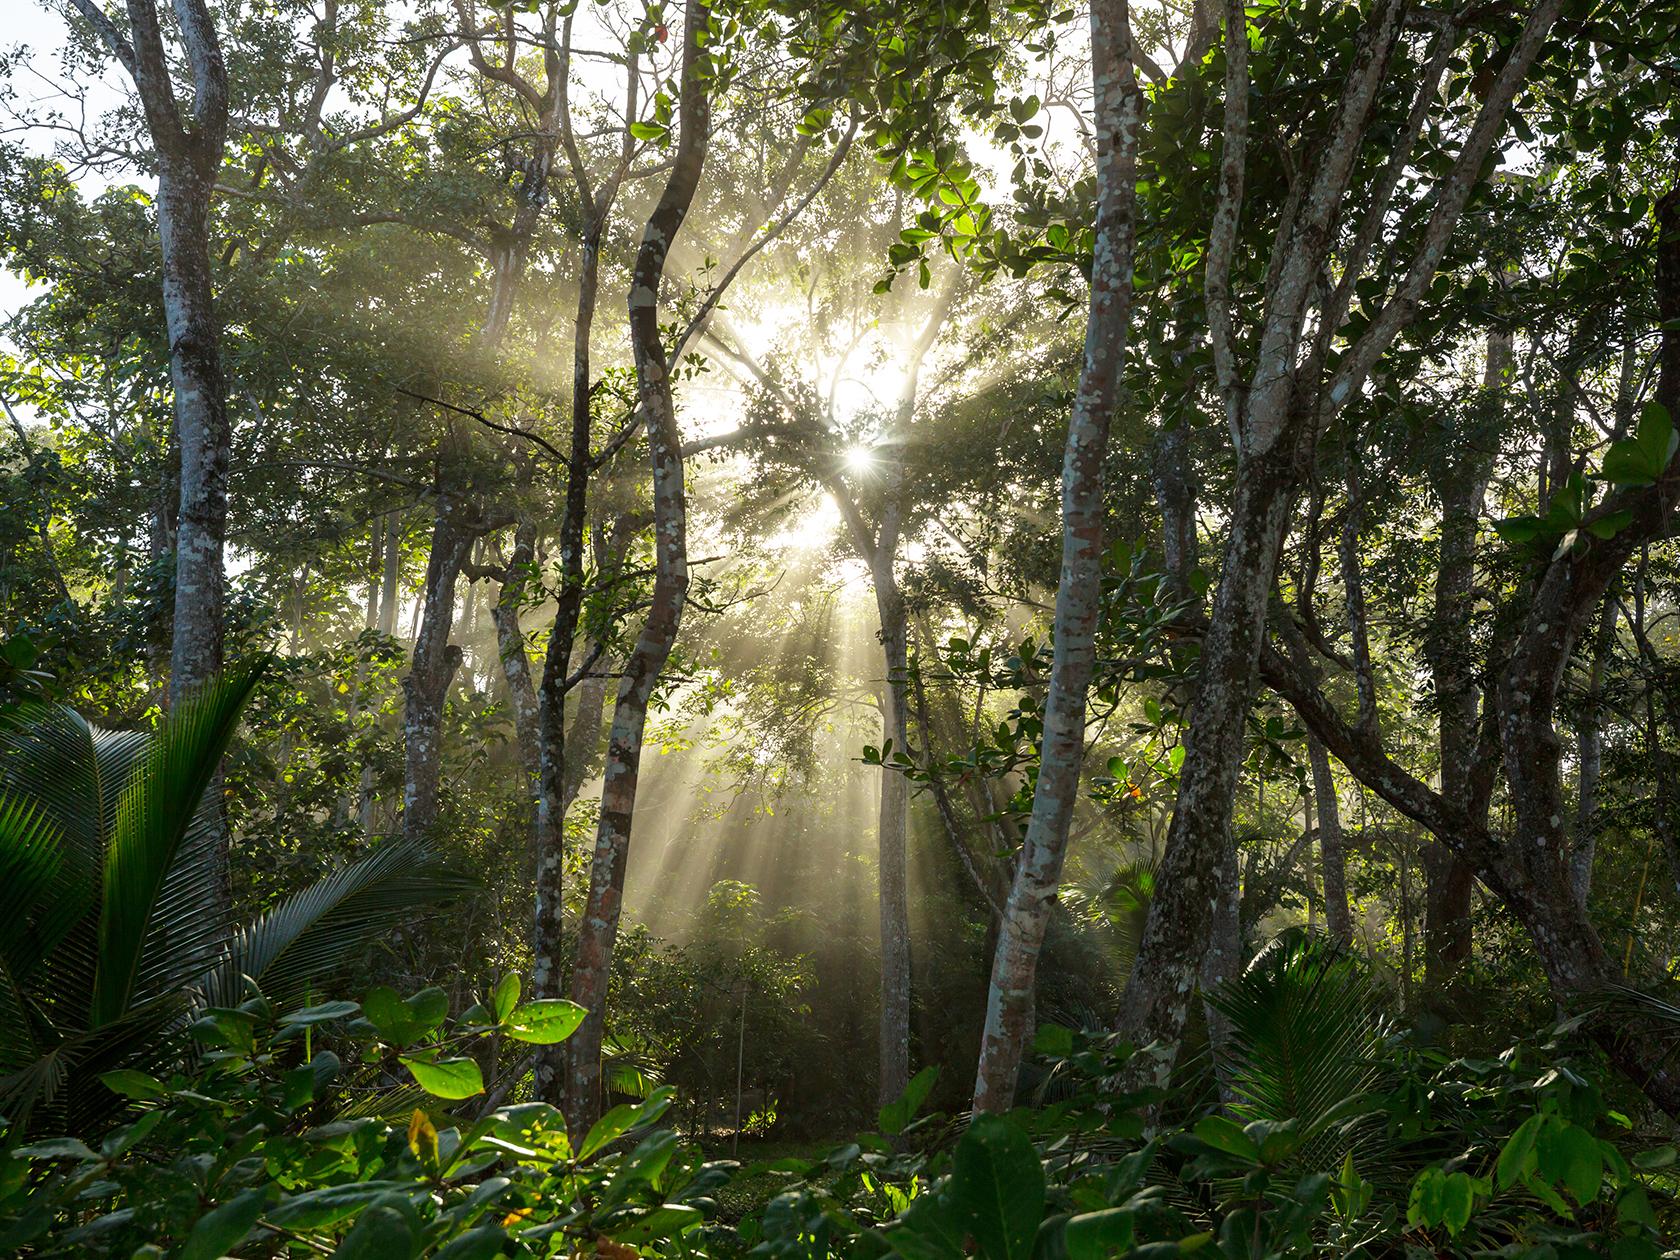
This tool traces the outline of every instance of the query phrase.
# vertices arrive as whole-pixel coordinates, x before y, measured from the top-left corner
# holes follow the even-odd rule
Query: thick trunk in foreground
[[[695,195],[704,163],[710,120],[701,38],[711,12],[707,0],[689,0],[685,7],[683,72],[679,103],[679,140],[670,175],[644,230],[631,281],[629,319],[638,389],[652,468],[655,544],[655,582],[651,607],[620,681],[610,735],[588,897],[579,930],[571,997],[589,1012],[579,1029],[566,1044],[566,1114],[574,1132],[587,1128],[601,1111],[601,1051],[607,988],[620,917],[646,715],[651,695],[678,634],[689,581],[686,542],[686,503],[681,443],[659,323],[658,297],[668,253]]]
[[[1135,173],[1142,102],[1131,60],[1133,42],[1125,0],[1095,0],[1091,8],[1098,188],[1095,249],[1082,373],[1070,420],[1062,476],[1063,551],[1054,618],[1055,653],[1044,713],[1041,764],[1030,820],[998,934],[973,1101],[975,1113],[1004,1112],[1012,1106],[1021,1059],[1031,1037],[1037,964],[1058,888],[1084,758],[1086,693],[1093,670],[1104,544],[1102,486],[1110,423],[1118,401],[1133,295],[1132,253],[1135,236]]]

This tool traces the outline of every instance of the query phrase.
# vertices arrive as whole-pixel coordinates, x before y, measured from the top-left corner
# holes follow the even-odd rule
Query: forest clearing
[[[1641,0],[18,0],[0,37],[0,1253],[33,1256],[1021,1260],[1680,1256],[1680,1]]]

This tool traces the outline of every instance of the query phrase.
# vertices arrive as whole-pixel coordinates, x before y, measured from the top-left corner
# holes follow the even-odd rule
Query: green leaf
[[[1680,441],[1666,407],[1653,401],[1645,406],[1633,437],[1612,444],[1606,452],[1600,474],[1604,480],[1618,484],[1646,485],[1657,480],[1669,464]]]
[[[1233,1121],[1222,1115],[1208,1115],[1198,1122],[1193,1131],[1196,1138],[1207,1145],[1225,1154],[1250,1162],[1258,1162],[1260,1158],[1260,1147]]]
[[[668,133],[669,128],[656,122],[646,121],[639,121],[631,124],[630,129],[631,135],[638,140],[647,141],[652,141],[660,139]]]
[[[336,1020],[341,1020],[357,1014],[361,1009],[358,1003],[340,1000],[320,1004],[287,1014],[280,1019],[281,1025],[298,1025],[311,1026]]]
[[[33,1159],[60,1159],[95,1160],[99,1157],[92,1149],[78,1139],[65,1137],[44,1140],[17,1148],[13,1153],[18,1156]]]
[[[655,1121],[669,1108],[675,1092],[669,1087],[663,1087],[639,1104],[624,1104],[612,1108],[593,1125],[578,1148],[577,1158],[581,1161],[588,1158],[632,1129]]]
[[[1538,1114],[1528,1119],[1515,1131],[1502,1148],[1496,1164],[1496,1184],[1502,1189],[1524,1183],[1535,1167],[1534,1151],[1537,1138],[1544,1118]]]
[[[938,1065],[930,1065],[919,1072],[911,1079],[903,1093],[896,1099],[880,1109],[878,1121],[881,1132],[890,1136],[900,1133],[921,1108],[938,1077]]]
[[[506,1022],[517,1003],[521,992],[521,979],[517,973],[511,972],[502,977],[493,990],[491,1004],[497,1023]]]
[[[102,1074],[99,1078],[109,1089],[125,1097],[139,1101],[153,1100],[164,1096],[167,1092],[166,1086],[154,1077],[134,1069],[120,1069]]]
[[[461,1234],[435,1253],[434,1260],[487,1260],[501,1254],[504,1241],[507,1237],[505,1229],[497,1223],[478,1227]]]
[[[332,1254],[335,1260],[398,1260],[416,1254],[416,1239],[408,1220],[395,1208],[383,1205],[373,1205],[363,1212],[337,1249]]]
[[[1102,1260],[1131,1249],[1134,1237],[1134,1212],[1131,1208],[1116,1207],[1072,1217],[1067,1223],[1064,1236],[1068,1260]]]
[[[1042,1166],[1024,1129],[1002,1117],[985,1115],[976,1118],[956,1147],[947,1193],[952,1208],[987,1260],[1028,1260],[1045,1204],[1045,1185]]]
[[[584,1007],[565,999],[541,999],[518,1006],[506,1019],[502,1031],[513,1040],[531,1044],[548,1045],[559,1043],[570,1037],[585,1019],[587,1012]]]
[[[630,1246],[636,1246],[677,1235],[701,1224],[704,1218],[699,1209],[686,1204],[664,1203],[626,1226],[613,1230],[614,1240]]]
[[[177,1256],[177,1260],[216,1260],[231,1251],[242,1242],[261,1216],[269,1194],[268,1187],[246,1191],[202,1216],[193,1227]]]
[[[1548,1116],[1540,1131],[1536,1145],[1539,1174],[1549,1182],[1566,1187],[1578,1204],[1585,1205],[1597,1198],[1603,1179],[1603,1157],[1598,1141],[1591,1132],[1560,1117]]]
[[[419,1085],[429,1094],[447,1100],[458,1100],[478,1095],[485,1091],[479,1064],[469,1058],[459,1058],[432,1060],[404,1056],[401,1061],[410,1071]]]
[[[412,1044],[443,1023],[448,1014],[448,996],[441,988],[430,987],[404,999],[387,986],[377,986],[366,995],[362,1004],[363,1013],[385,1042],[400,1047]]]

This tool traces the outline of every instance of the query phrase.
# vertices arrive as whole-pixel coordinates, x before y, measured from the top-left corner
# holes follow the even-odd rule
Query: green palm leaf
[[[1236,1101],[1232,1109],[1248,1119],[1295,1120],[1306,1141],[1301,1154],[1311,1167],[1332,1167],[1346,1145],[1339,1128],[1378,1085],[1385,1071],[1382,1050],[1387,1028],[1377,1006],[1374,985],[1357,960],[1317,937],[1292,933],[1273,941],[1241,975],[1227,982],[1207,999],[1232,1022],[1225,1060]]]
[[[204,994],[211,1005],[233,1004],[242,999],[245,978],[252,980],[267,995],[283,1003],[301,996],[310,985],[338,970],[372,936],[415,919],[418,908],[458,896],[477,886],[470,877],[450,870],[420,842],[396,841],[329,875],[279,905],[235,934],[229,955],[208,978]]]
[[[167,951],[169,922],[153,923],[166,881],[265,662],[261,661],[230,672],[181,704],[147,750],[145,759],[120,799],[104,866],[99,935],[99,956],[89,1017],[92,1027],[119,1018],[127,1008],[141,976],[148,942]],[[208,899],[197,902],[200,914],[212,909]],[[153,926],[165,928],[165,940],[158,942]],[[196,892],[206,887],[199,881],[188,881]]]

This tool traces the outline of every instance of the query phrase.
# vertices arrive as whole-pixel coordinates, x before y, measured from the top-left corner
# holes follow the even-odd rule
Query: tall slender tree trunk
[[[162,291],[174,400],[176,450],[179,455],[179,505],[174,542],[175,581],[169,700],[172,705],[220,671],[223,663],[225,586],[224,557],[230,453],[230,435],[218,324],[214,308],[209,215],[228,125],[227,75],[219,38],[206,0],[175,0],[175,26],[191,81],[190,105],[179,100],[155,0],[127,0],[125,23],[108,15],[95,0],[71,0],[75,8],[133,81],[157,163],[158,187],[156,205],[162,264]],[[214,911],[225,915],[231,908],[227,830],[220,822],[210,848]]]
[[[1309,734],[1307,744],[1313,784],[1313,796],[1316,802],[1326,921],[1331,939],[1344,948],[1351,946],[1353,937],[1351,917],[1346,883],[1344,839],[1336,790],[1327,751],[1321,741]]]
[[[520,621],[520,610],[535,555],[536,529],[535,524],[525,523],[519,526],[497,599],[491,609],[497,636],[498,648],[522,768],[530,794],[536,793],[539,762],[537,701],[524,634]]]
[[[409,672],[403,681],[406,702],[404,719],[405,765],[402,832],[405,839],[416,840],[430,837],[439,814],[442,721],[449,685],[461,661],[461,650],[449,642],[453,622],[456,583],[472,543],[472,533],[458,524],[450,504],[440,501],[434,524],[430,556],[422,598],[424,603]]]
[[[689,582],[683,457],[669,374],[659,326],[659,294],[669,251],[691,205],[701,177],[709,137],[710,103],[702,38],[711,13],[708,0],[686,0],[683,65],[678,111],[679,138],[670,174],[643,233],[631,279],[629,319],[641,409],[652,465],[655,542],[655,580],[651,608],[625,667],[615,703],[587,901],[579,930],[571,997],[589,1012],[567,1045],[566,1110],[568,1123],[578,1131],[590,1125],[601,1109],[601,1055],[607,987],[619,923],[647,708],[659,675],[677,638]]]
[[[1472,809],[1471,769],[1476,755],[1479,705],[1472,627],[1477,536],[1489,469],[1475,434],[1457,434],[1434,477],[1442,515],[1432,623],[1428,645],[1438,716],[1438,746],[1442,795],[1462,808]],[[1471,919],[1474,873],[1471,863],[1436,841],[1425,846],[1425,989],[1432,998],[1442,993],[1471,956]],[[1485,406],[1497,407],[1512,351],[1509,336],[1489,335],[1483,384]]]
[[[1589,668],[1586,693],[1582,709],[1577,719],[1577,793],[1574,835],[1570,858],[1570,879],[1573,893],[1584,908],[1589,904],[1599,827],[1598,800],[1603,758],[1604,702],[1604,679],[1615,644],[1618,617],[1615,599],[1611,594],[1604,602]]]
[[[908,1085],[911,972],[909,928],[907,843],[909,822],[909,781],[901,771],[882,765],[878,837],[881,980],[879,1070],[878,1092],[882,1106],[900,1096]],[[894,572],[898,539],[897,504],[890,506],[871,561],[885,671],[880,695],[883,748],[888,740],[895,752],[908,754],[907,653],[907,617]]]
[[[221,670],[223,656],[225,586],[224,565],[230,434],[219,348],[219,329],[213,307],[208,219],[213,178],[220,159],[219,146],[212,166],[207,155],[161,160],[157,206],[163,257],[165,319],[171,346],[171,374],[175,397],[176,435],[180,450],[180,496],[175,543],[176,565],[170,692],[171,704]]]
[[[1084,760],[1086,692],[1093,670],[1103,551],[1103,470],[1112,415],[1118,406],[1133,296],[1136,162],[1142,102],[1132,62],[1133,40],[1126,0],[1093,0],[1091,11],[1095,134],[1097,139],[1097,207],[1090,301],[1082,371],[1069,425],[1062,477],[1063,552],[1054,617],[1055,653],[1044,713],[1041,765],[1025,839],[998,934],[973,1101],[975,1113],[1002,1112],[1012,1107],[1020,1064],[1032,1032],[1036,970],[1060,877]]]

